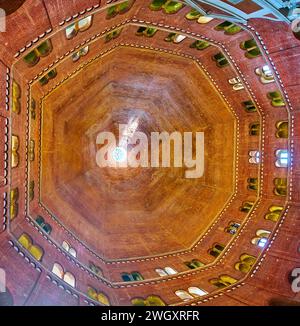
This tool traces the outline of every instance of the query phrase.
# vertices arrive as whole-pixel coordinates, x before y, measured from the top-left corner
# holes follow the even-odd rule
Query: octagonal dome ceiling
[[[198,238],[226,203],[233,191],[234,147],[234,116],[227,105],[197,63],[168,54],[158,54],[153,51],[127,48],[120,48],[95,61],[81,72],[71,78],[49,94],[43,103],[42,120],[40,191],[40,203],[64,225],[98,253],[108,259],[117,259],[160,254],[189,248]],[[120,125],[138,119],[137,132],[144,132],[150,140],[151,132],[194,132],[205,132],[205,173],[203,177],[194,179],[186,179],[185,173],[186,168],[99,168],[96,163],[96,137],[101,132],[112,132],[117,139]],[[222,114],[222,122],[217,119],[218,114]]]

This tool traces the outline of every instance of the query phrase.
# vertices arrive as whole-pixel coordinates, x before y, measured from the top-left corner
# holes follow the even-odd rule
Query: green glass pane
[[[222,53],[219,53],[215,55],[212,57],[216,60],[222,59],[224,57]]]
[[[241,27],[233,24],[229,27],[225,27],[225,34],[232,35],[239,33],[242,29]]]
[[[23,59],[28,65],[33,65],[37,64],[38,60],[39,62],[39,58],[36,54],[35,51],[32,51],[26,55]]]
[[[144,279],[141,274],[137,272],[134,272],[131,274],[134,281],[142,281]]]
[[[276,100],[272,100],[272,105],[275,107],[280,107],[285,106],[285,102],[281,99],[274,99]]]
[[[41,226],[43,226],[45,221],[44,222],[44,218],[40,216],[39,215],[36,219],[36,223]]]
[[[233,25],[235,25],[231,22],[226,21],[216,26],[215,29],[216,30],[220,31],[226,29],[224,28],[229,27]]]
[[[47,79],[44,75],[44,77],[42,77],[39,81],[42,86],[46,85],[48,82],[48,77]]]
[[[168,0],[153,0],[149,7],[152,10],[160,10],[162,7],[167,1]]]
[[[50,71],[49,71],[47,75],[48,75],[49,79],[54,79],[52,78],[56,77],[57,73],[55,69],[54,69]]]
[[[204,16],[196,10],[194,9],[192,9],[185,17],[189,20],[194,20],[198,19],[202,16]]]
[[[146,305],[149,306],[165,306],[165,304],[159,297],[155,296],[149,296],[146,301]]]
[[[157,29],[153,28],[147,28],[147,29],[144,34],[148,37],[150,37],[154,36],[154,35],[157,31]]]
[[[246,57],[251,59],[254,58],[255,58],[261,55],[261,50],[260,52],[259,48],[254,48],[254,49],[247,51],[245,55],[246,55]]]
[[[183,6],[183,4],[175,1],[169,1],[164,5],[163,6],[165,13],[169,14],[173,14],[178,12]]]
[[[244,42],[243,42],[240,44],[241,48],[245,50],[250,49],[254,47],[257,47],[257,45],[254,39],[250,39],[252,40],[248,40]]]
[[[118,5],[117,9],[119,14],[125,13],[126,11],[130,9],[130,2],[128,1],[126,1]]]
[[[136,33],[136,35],[140,35],[139,36],[144,34],[144,33],[147,29],[147,27],[142,26],[140,27],[139,27]]]
[[[115,17],[118,13],[117,6],[111,6],[113,7],[109,7],[107,10],[107,15],[106,17],[107,19]]]
[[[194,261],[193,259],[192,264],[197,268],[205,266],[205,264],[199,261],[195,260]]]
[[[37,47],[37,49],[40,55],[42,56],[46,56],[50,53],[52,49],[50,41],[45,41],[47,42],[44,42]]]
[[[170,33],[165,39],[165,41],[169,42],[173,42],[176,36],[176,33]]]
[[[210,43],[205,41],[196,41],[196,46],[197,50],[203,50],[209,47],[210,45]]]
[[[137,306],[145,306],[145,302],[144,299],[140,298],[135,298],[137,299],[134,299],[130,302],[132,302],[132,305]]]
[[[218,67],[222,68],[223,67],[227,66],[229,63],[227,59],[225,58],[223,58],[217,61],[219,62],[217,63]]]

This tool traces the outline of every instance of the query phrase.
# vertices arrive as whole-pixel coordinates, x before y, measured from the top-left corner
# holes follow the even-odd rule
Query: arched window
[[[11,144],[11,167],[14,168],[18,167],[19,163],[19,152],[18,154],[19,146],[19,137],[15,135],[12,135]]]
[[[154,295],[151,295],[147,297],[145,301],[147,306],[164,306],[166,305],[162,299],[158,296]]]
[[[254,202],[246,201],[245,201],[240,208],[240,211],[247,213],[249,213],[252,208],[254,204]]]
[[[246,112],[250,113],[255,112],[257,111],[257,107],[256,106],[253,102],[254,101],[249,100],[247,101],[242,102],[242,104]]]
[[[288,150],[282,149],[280,149],[275,152],[276,160],[275,164],[276,166],[277,167],[281,167],[285,168],[288,167],[289,157]]]
[[[268,220],[275,222],[277,222],[282,214],[283,208],[282,206],[276,206],[274,205],[269,208],[269,212],[265,215],[265,219]]]
[[[75,249],[71,247],[69,250],[70,255],[74,257],[75,259],[77,257],[77,253]]]
[[[209,249],[208,253],[213,256],[216,257],[218,257],[224,249],[225,247],[225,245],[217,243],[218,244],[216,244],[210,249]]]
[[[94,273],[101,276],[103,275],[101,268],[93,263],[94,262],[89,262],[89,269]]]
[[[175,293],[181,300],[186,301],[193,299],[194,297],[187,292],[188,291],[181,290],[177,290]]]
[[[260,77],[260,81],[264,84],[268,84],[274,82],[275,80],[274,75],[272,71],[268,65],[266,65],[261,68],[256,68],[255,73]]]
[[[186,37],[185,35],[180,34],[176,34],[176,36],[174,38],[173,43],[178,44],[182,42]]]
[[[207,16],[206,16],[203,16],[199,17],[199,18],[197,22],[200,24],[206,24],[213,20],[215,18]]]
[[[111,6],[107,9],[107,12],[106,19],[110,19],[118,15],[118,14],[122,14],[127,12],[132,6],[134,2],[134,0],[129,0],[118,4]]]
[[[255,263],[257,258],[253,256],[246,254],[244,254],[240,256],[240,261],[235,264],[235,269],[242,272],[243,273],[248,273],[251,269],[252,267]]]
[[[131,274],[134,281],[140,281],[144,280],[143,276],[138,272],[132,272]]]
[[[28,250],[31,246],[32,244],[32,240],[30,236],[28,234],[24,233],[19,237],[18,241],[24,248]]]
[[[19,206],[18,202],[19,198],[19,192],[18,188],[13,188],[15,189],[11,189],[10,194],[10,219],[12,220],[18,216],[18,210]]]
[[[40,77],[39,81],[41,85],[42,86],[47,85],[50,80],[55,78],[57,76],[57,72],[56,69],[53,69],[51,70],[45,75],[41,78]]]
[[[154,11],[157,11],[162,10],[167,14],[174,14],[178,12],[183,6],[183,4],[179,2],[175,1],[159,0],[153,0],[150,5],[149,8]]]
[[[164,269],[158,269],[160,268],[156,269],[155,268],[156,273],[160,276],[163,277],[168,275],[165,271]]]
[[[218,278],[216,278],[209,280],[209,283],[219,288],[224,288],[232,285],[236,283],[237,281],[236,279],[230,276],[225,274],[226,275],[222,275]]]
[[[136,281],[140,281],[144,280],[144,279],[140,273],[138,272],[133,272],[131,273],[122,273],[121,276],[123,281],[126,282]]]
[[[51,40],[48,40],[42,43],[33,50],[26,55],[25,55],[23,59],[28,66],[31,67],[37,64],[39,61],[41,57],[45,57],[49,55],[51,53],[52,49],[52,47]]]
[[[235,77],[237,78],[232,78],[228,80],[229,84],[232,85],[233,90],[237,91],[239,90],[243,90],[244,88],[244,86],[239,77]]]
[[[70,285],[70,286],[75,287],[76,283],[76,281],[74,275],[69,272],[66,272],[64,275],[63,279],[64,281],[65,282]]]
[[[205,16],[199,12],[195,9],[191,9],[191,11],[190,12],[186,14],[185,18],[191,21],[193,21],[198,20],[196,21],[200,24],[206,24],[214,19],[211,17]]]
[[[166,305],[163,300],[159,297],[154,295],[151,295],[146,298],[147,299],[139,298],[135,298],[131,300],[132,305],[135,306],[164,306]]]
[[[30,109],[31,119],[35,120],[36,116],[36,102],[32,97],[31,102]]]
[[[32,245],[29,249],[30,254],[36,259],[36,260],[41,261],[44,253],[42,248],[36,245]]]
[[[92,16],[88,16],[68,26],[65,31],[67,40],[68,39],[71,39],[76,36],[78,32],[82,32],[86,30],[91,26],[92,22]]]
[[[289,126],[288,121],[280,121],[276,123],[276,129],[277,129],[276,133],[276,137],[279,138],[288,138],[289,136]]]
[[[69,253],[71,255],[76,258],[77,257],[77,253],[75,249],[71,247],[70,246],[68,242],[67,241],[63,241],[62,245],[63,249]]]
[[[72,54],[72,58],[73,62],[74,62],[78,61],[81,57],[85,56],[89,51],[89,46],[88,46],[81,48],[79,51],[75,52]]]
[[[63,240],[62,246],[64,250],[68,252],[70,248],[70,246],[68,242],[64,241]]]
[[[208,294],[209,293],[197,287],[189,287],[188,290],[189,294],[190,294],[195,297],[200,297]]]
[[[189,20],[197,20],[202,16],[203,16],[202,14],[195,9],[193,8],[192,10],[185,15],[185,18]]]
[[[44,218],[43,217],[38,215],[35,220],[38,225],[42,227],[44,226],[45,222]]]
[[[36,222],[40,227],[40,228],[44,230],[44,232],[45,232],[50,235],[52,231],[52,227],[47,223],[45,221],[43,217],[38,215],[35,220]]]
[[[30,161],[34,161],[35,157],[35,141],[31,139],[29,143],[29,147],[28,151],[29,159]]]
[[[256,122],[252,123],[249,126],[249,135],[252,136],[259,136],[260,132],[260,123]]]
[[[31,202],[34,198],[34,193],[35,183],[33,179],[31,182],[30,180],[29,187],[29,192],[28,190],[29,194],[29,199]]]
[[[275,195],[280,196],[287,196],[287,178],[275,178],[274,181],[274,187],[275,185],[274,191]]]
[[[228,21],[224,21],[224,22],[216,26],[214,29],[218,31],[224,31],[225,34],[229,35],[233,35],[239,33],[242,29],[241,27],[233,23]]]
[[[257,230],[256,235],[256,237],[252,238],[251,243],[258,246],[258,247],[263,248],[265,247],[268,241],[268,239],[271,233],[272,232],[268,231],[260,229],[261,230]]]
[[[258,178],[248,178],[247,181],[248,185],[247,188],[248,190],[252,190],[257,191],[258,189]]]
[[[173,33],[169,33],[169,34],[165,39],[166,42],[172,42],[176,44],[178,44],[182,42],[182,41],[187,37],[181,34]]]
[[[250,39],[250,40],[245,41],[240,44],[241,49],[242,49],[247,52],[245,52],[245,56],[250,59],[255,58],[262,55],[260,50],[255,40],[254,39]]]
[[[227,59],[223,53],[220,52],[216,54],[212,57],[212,59],[217,62],[216,63],[219,68],[222,68],[228,65],[229,65],[229,63]]]
[[[162,269],[160,268],[159,268],[155,270],[158,275],[162,277],[165,276],[170,275],[174,275],[178,273],[176,270],[170,267],[166,267]]]
[[[48,223],[44,223],[46,224],[42,227],[45,232],[50,235],[52,231],[52,228]]]
[[[135,298],[131,300],[132,305],[135,306],[146,306],[145,301],[143,298]]]
[[[227,228],[225,228],[225,231],[228,233],[233,235],[237,233],[237,232],[240,227],[240,223],[234,222],[230,222]]]
[[[196,269],[204,266],[206,265],[197,259],[193,259],[192,261],[185,262],[185,265],[191,269]]]
[[[19,238],[18,241],[36,260],[41,261],[44,253],[43,250],[43,249],[36,245],[33,245],[33,243],[32,239],[27,233],[23,233]]]
[[[59,277],[59,278],[63,279],[64,275],[64,271],[62,266],[60,264],[56,263],[53,265],[52,272],[52,273]]]
[[[97,297],[98,301],[99,302],[104,305],[107,306],[111,305],[110,304],[109,298],[104,294],[105,293],[100,292]]]
[[[260,156],[260,151],[256,150],[251,150],[253,151],[249,151],[249,163],[254,164],[259,164],[261,160]]]
[[[16,113],[14,114],[19,114],[21,110],[21,105],[20,101],[21,95],[21,89],[18,83],[14,80],[13,79],[12,88],[12,112]]]
[[[124,282],[128,282],[132,281],[131,276],[131,275],[127,273],[123,273],[122,272],[121,277]]]
[[[120,36],[121,32],[122,32],[122,28],[118,28],[107,34],[106,33],[105,39],[105,43],[106,43],[114,39],[115,39]]]
[[[276,91],[270,92],[267,95],[267,96],[271,101],[272,106],[277,107],[281,107],[286,105],[283,98],[281,93],[277,90]]]
[[[87,295],[92,299],[96,301],[97,301],[103,305],[107,306],[111,305],[110,304],[109,298],[103,293],[101,292],[97,293],[99,292],[92,287],[90,285],[87,290]]]
[[[153,37],[157,31],[157,29],[152,27],[150,27],[140,26],[137,30],[136,35],[139,36]]]
[[[97,291],[92,287],[89,286],[87,290],[87,295],[92,299],[97,301],[97,297],[98,295]]]
[[[193,42],[190,46],[190,48],[196,48],[198,50],[203,50],[209,47],[210,45],[210,43],[206,41],[201,40],[197,40]]]
[[[174,275],[178,273],[176,270],[170,267],[165,267],[165,269],[164,269],[167,274],[170,275]]]

